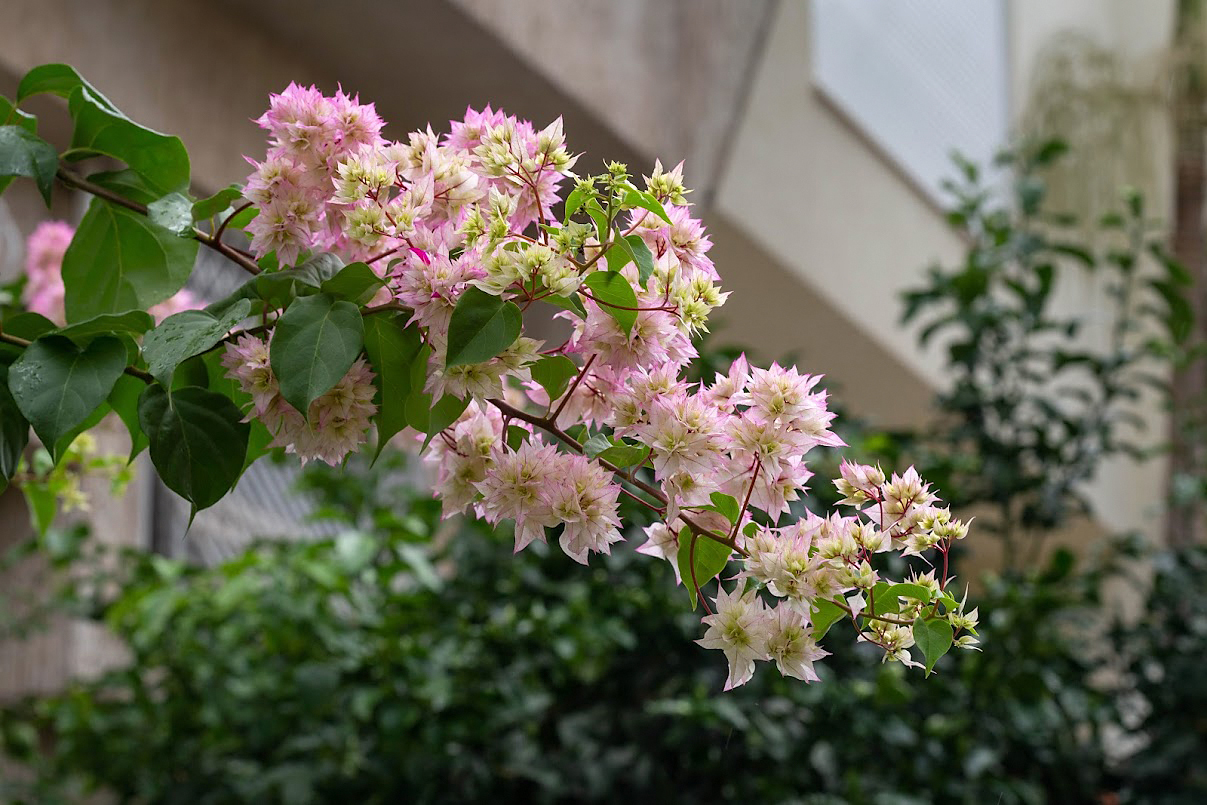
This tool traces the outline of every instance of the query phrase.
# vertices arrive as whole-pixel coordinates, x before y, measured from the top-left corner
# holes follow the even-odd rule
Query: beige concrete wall
[[[598,118],[648,155],[673,164],[686,159],[688,178],[700,197],[710,197],[732,128],[739,121],[752,65],[757,61],[776,3],[768,0],[586,0],[564,5],[543,0],[450,0],[485,27],[494,32],[520,57],[546,75],[568,96],[580,101]]]

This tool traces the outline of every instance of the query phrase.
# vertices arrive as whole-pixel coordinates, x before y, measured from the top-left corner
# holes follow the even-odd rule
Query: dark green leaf
[[[9,390],[8,383],[8,367],[0,364],[0,493],[4,490],[15,471],[29,439],[29,424],[18,408]]]
[[[320,285],[323,293],[359,304],[364,304],[371,300],[384,285],[384,281],[376,275],[371,267],[362,262],[348,264]]]
[[[54,147],[21,125],[0,125],[0,178],[24,177],[33,179],[46,204],[50,205],[52,188],[58,165],[58,154]]]
[[[1193,310],[1181,287],[1172,281],[1166,280],[1150,280],[1149,284],[1165,300],[1168,310],[1168,314],[1165,318],[1165,323],[1172,337],[1178,342],[1184,341],[1189,335],[1194,322],[1194,315]]]
[[[679,535],[679,547],[677,562],[680,572],[680,576],[690,595],[693,609],[696,608],[698,588],[718,575],[725,567],[732,552],[730,548],[711,539],[692,534],[689,529],[684,528]],[[694,563],[694,576],[692,568]]]
[[[630,334],[637,318],[637,300],[634,292],[627,279],[618,272],[599,271],[589,274],[583,281],[591,291],[593,297],[602,310],[614,318],[625,333]]]
[[[157,225],[182,237],[193,237],[192,201],[183,194],[174,192],[164,196],[152,202],[148,206],[147,214],[151,221]]]
[[[263,273],[249,281],[228,296],[207,306],[206,310],[217,315],[242,299],[262,300],[275,308],[286,308],[295,297],[317,293],[324,282],[334,276],[344,266],[337,256],[327,253],[322,253],[309,259],[297,267]]]
[[[175,368],[182,362],[211,348],[221,340],[241,321],[248,316],[251,306],[250,300],[243,299],[226,310],[220,318],[203,310],[186,310],[168,317],[146,336],[143,347],[143,354],[151,374],[165,386],[170,386]]]
[[[58,329],[56,324],[40,314],[29,312],[22,312],[4,319],[0,328],[3,332],[30,341]],[[25,351],[21,347],[6,343],[0,343],[0,363],[7,365],[18,358]]]
[[[107,336],[98,338],[82,348],[63,336],[47,335],[33,342],[9,369],[9,386],[17,405],[45,446],[50,450],[55,461],[59,459],[58,441],[83,421],[104,402],[126,366],[127,348],[116,338]]]
[[[412,389],[412,369],[423,343],[417,326],[407,327],[405,314],[379,313],[364,318],[364,346],[375,375],[375,381],[378,391],[378,413],[375,419],[377,431],[377,448],[374,459],[379,455],[387,442],[407,425],[405,406]]]
[[[114,192],[123,197],[141,204],[148,205],[160,197],[160,192],[133,170],[127,168],[122,170],[100,172],[89,175],[88,180]]]
[[[224,212],[243,197],[241,187],[232,184],[209,197],[193,203],[191,209],[191,216],[194,222],[201,222],[212,218]]]
[[[485,362],[493,358],[511,346],[520,335],[522,328],[522,314],[516,305],[475,287],[468,287],[458,301],[450,319],[445,363],[447,367]]]
[[[282,397],[304,416],[308,416],[310,404],[340,381],[352,366],[362,349],[364,332],[362,318],[356,305],[321,294],[296,299],[277,322],[270,347],[271,368],[278,380]]]
[[[128,458],[131,462],[148,444],[148,439],[138,422],[138,405],[140,397],[147,386],[143,381],[135,377],[123,374],[117,380],[107,399],[110,406],[123,422],[131,438],[131,450]]]
[[[531,378],[546,390],[551,404],[558,400],[565,392],[571,379],[578,375],[579,369],[575,363],[567,357],[558,355],[543,357],[530,366]]]
[[[239,409],[225,396],[197,387],[189,387],[169,392],[156,383],[145,390],[139,404],[139,423],[149,438],[151,459],[165,484],[192,504],[191,516],[217,502],[231,489],[243,471],[250,429]]]
[[[514,450],[518,450],[523,443],[528,440],[531,435],[529,431],[522,427],[517,425],[508,425],[506,433],[506,441],[510,449]]]
[[[34,95],[48,93],[67,99],[77,87],[86,86],[93,90],[98,102],[103,104],[109,110],[116,111],[116,107],[106,98],[89,85],[72,66],[64,64],[44,64],[30,70],[20,81],[17,96],[18,103]]]
[[[653,256],[644,240],[638,235],[632,234],[618,240],[618,245],[622,245],[626,249],[638,268],[640,286],[645,287],[655,268]]]
[[[181,238],[150,221],[145,216],[99,199],[93,201],[64,257],[62,271],[65,287],[65,305],[68,322],[77,322],[97,315],[147,308],[169,298],[183,287],[192,271],[199,245],[196,240]]]
[[[179,138],[165,135],[135,123],[116,110],[90,86],[83,84],[72,91],[68,102],[74,125],[71,147],[66,156],[72,159],[98,155],[109,156],[124,162],[161,194],[188,190],[190,166],[187,151]]]
[[[949,651],[953,643],[953,633],[952,628],[946,620],[937,619],[927,620],[920,618],[914,621],[912,629],[915,643],[923,653],[925,660],[926,675],[930,674],[936,662]]]
[[[122,313],[104,314],[84,320],[58,330],[56,334],[70,338],[78,344],[85,345],[95,338],[102,335],[123,333],[131,335],[141,335],[154,326],[154,319],[146,312],[139,310],[131,310]]]

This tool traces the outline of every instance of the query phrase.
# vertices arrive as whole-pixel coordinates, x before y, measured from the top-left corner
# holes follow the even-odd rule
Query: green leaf
[[[668,224],[672,223],[665,209],[655,196],[649,193],[635,189],[631,189],[626,195],[623,202],[626,207],[638,207],[643,208],[655,214]]]
[[[485,362],[493,358],[511,346],[520,335],[522,328],[522,313],[515,304],[471,286],[463,292],[451,316],[447,340],[446,367]]]
[[[191,217],[194,222],[200,222],[208,220],[224,212],[236,202],[243,198],[243,192],[240,186],[232,184],[211,196],[193,203],[191,209]]]
[[[13,124],[19,126],[32,134],[37,134],[37,118],[18,109],[14,105],[8,98],[0,95],[0,124]],[[12,177],[0,177],[0,193],[2,193],[12,181]]]
[[[1176,342],[1183,342],[1189,335],[1194,323],[1194,315],[1193,310],[1185,294],[1180,286],[1174,282],[1167,280],[1150,280],[1149,284],[1163,299],[1166,303],[1168,312],[1165,322],[1167,328]]]
[[[69,339],[56,335],[47,335],[33,342],[9,369],[9,386],[15,402],[56,462],[60,454],[57,444],[60,438],[74,429],[104,402],[126,366],[126,348],[116,337],[100,337],[82,349]]]
[[[897,597],[903,596],[909,598],[918,600],[928,604],[931,600],[931,593],[930,589],[921,585],[910,583],[896,583],[888,587],[887,591],[890,596]]]
[[[607,216],[600,204],[598,199],[592,198],[586,202],[584,208],[588,215],[594,223],[596,228],[596,235],[601,245],[606,242],[609,229],[609,224]]]
[[[347,300],[361,305],[371,300],[384,285],[384,281],[376,275],[371,267],[361,261],[345,266],[329,279],[321,283],[322,292],[338,298]]]
[[[148,206],[147,214],[151,221],[157,225],[182,237],[193,237],[192,201],[183,194],[174,192],[164,196],[152,202]]]
[[[427,378],[427,371],[432,353],[431,347],[423,343],[411,366],[411,390],[404,405],[407,424],[419,433],[427,433],[430,421],[431,395],[424,390]]]
[[[522,427],[517,425],[508,425],[506,432],[506,443],[511,450],[518,450],[523,443],[529,439],[531,435],[529,431]]]
[[[377,447],[374,460],[379,456],[387,442],[407,425],[405,405],[412,388],[412,369],[423,343],[417,326],[407,327],[404,313],[380,313],[364,317],[364,346],[374,373],[377,390],[378,413],[375,419],[377,431]]]
[[[126,427],[131,439],[131,450],[127,461],[131,461],[146,448],[149,442],[138,421],[138,405],[140,397],[146,387],[144,382],[132,376],[123,374],[117,380],[107,399],[109,405]]]
[[[633,466],[639,466],[644,463],[651,452],[649,448],[643,445],[631,445],[618,443],[598,454],[597,458],[608,462],[621,469]]]
[[[52,524],[57,512],[57,494],[48,485],[37,483],[22,485],[22,492],[29,510],[32,524],[40,537],[44,538]]]
[[[9,480],[15,472],[29,438],[29,424],[20,411],[9,390],[8,381],[8,367],[0,364],[0,492],[7,488]]]
[[[107,171],[90,174],[87,178],[92,182],[106,188],[123,197],[141,204],[148,205],[160,198],[162,194],[138,174],[130,169],[126,168],[115,171]]]
[[[567,197],[564,209],[564,220],[568,222],[572,216],[576,213],[588,196],[587,192],[585,188],[575,187]]]
[[[38,126],[36,117],[17,108],[11,100],[4,96],[0,96],[0,124],[9,125],[17,125],[32,133],[37,133]]]
[[[297,298],[278,320],[270,347],[271,369],[279,381],[281,397],[306,417],[312,402],[329,390],[344,377],[360,353],[364,342],[364,327],[358,307],[350,302],[336,300],[326,294]]]
[[[197,387],[188,387],[169,392],[157,383],[144,390],[138,408],[140,426],[149,438],[151,459],[160,477],[168,487],[191,503],[191,515],[216,503],[231,489],[243,471],[250,429],[238,407],[225,396]]]
[[[583,443],[583,450],[588,458],[594,458],[612,446],[611,440],[605,434],[596,434]]]
[[[644,240],[638,235],[631,234],[617,241],[627,252],[638,268],[640,284],[644,289],[655,268],[653,256]]]
[[[249,281],[228,296],[207,306],[206,310],[220,316],[225,310],[242,299],[262,300],[275,308],[285,308],[295,297],[317,293],[324,282],[334,276],[344,265],[337,256],[327,253],[321,253],[309,259],[297,267],[263,273]]]
[[[715,541],[692,533],[685,527],[679,534],[679,549],[677,559],[681,579],[688,590],[694,610],[697,604],[698,588],[718,575],[725,568],[732,552],[730,548]],[[694,583],[692,568],[693,563],[695,568]]]
[[[531,378],[546,390],[551,404],[558,400],[565,392],[572,378],[576,377],[580,368],[568,357],[559,355],[543,357],[530,366]]]
[[[58,154],[54,147],[21,125],[0,125],[0,178],[24,177],[33,179],[47,206],[50,205],[53,183],[58,166]]]
[[[222,352],[212,351],[202,355],[200,359],[204,364],[208,375],[208,389],[229,399],[241,410],[247,410],[253,401],[250,395],[242,391],[238,382],[227,376],[227,369],[221,364]],[[269,446],[275,438],[258,419],[252,419],[247,451],[244,460],[244,470],[261,457],[270,451]]]
[[[226,310],[220,318],[203,310],[186,310],[168,317],[146,336],[143,347],[143,354],[151,374],[163,385],[169,386],[175,369],[180,363],[211,348],[225,337],[229,331],[250,314],[251,300],[243,299]]]
[[[587,315],[586,309],[579,294],[576,292],[567,297],[564,297],[554,294],[542,298],[541,301],[561,309],[570,311],[585,319]]]
[[[834,602],[826,600],[816,600],[812,603],[816,610],[811,614],[810,619],[813,626],[812,638],[818,642],[824,637],[834,623],[840,620],[847,613]]]
[[[124,333],[137,336],[143,334],[154,325],[154,320],[146,311],[132,310],[121,313],[111,314],[103,314],[81,321],[58,330],[56,334],[70,338],[79,345],[85,345],[95,338],[102,335]]]
[[[468,406],[469,398],[462,399],[446,393],[431,409],[428,430],[428,441],[434,436],[457,421]]]
[[[709,495],[715,511],[728,519],[730,523],[736,524],[741,514],[741,508],[737,499],[732,496],[719,492],[714,492]]]
[[[35,95],[49,93],[67,99],[75,89],[81,86],[90,86],[71,65],[53,63],[38,66],[30,70],[19,83],[17,99],[19,103]],[[99,102],[104,104],[109,110],[116,111],[116,107],[106,98],[92,88]]]
[[[71,91],[68,104],[74,123],[71,148],[65,155],[69,160],[99,155],[112,157],[125,163],[161,194],[188,190],[190,167],[187,151],[179,138],[167,136],[131,121],[85,82]]]
[[[53,332],[58,329],[56,324],[40,314],[29,312],[22,312],[4,319],[0,326],[0,330],[11,335],[32,341],[43,335]],[[0,364],[8,365],[21,356],[25,348],[6,343],[0,343]]]
[[[912,630],[915,643],[924,654],[926,675],[929,676],[936,662],[949,651],[953,643],[953,630],[949,623],[945,620],[938,619],[926,620],[919,618],[913,622]]]
[[[169,298],[183,287],[192,271],[199,245],[197,240],[181,238],[134,212],[97,198],[93,200],[64,257],[62,271],[65,287],[65,305],[68,322],[77,322],[97,315],[147,308]]]
[[[637,318],[638,303],[634,292],[627,279],[620,272],[598,271],[589,274],[583,282],[591,289],[593,297],[602,310],[614,318],[626,334],[630,334]]]

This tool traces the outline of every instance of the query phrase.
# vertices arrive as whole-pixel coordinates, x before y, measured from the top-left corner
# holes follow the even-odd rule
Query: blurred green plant
[[[937,399],[940,414],[934,424],[910,440],[920,454],[918,469],[944,489],[952,507],[980,504],[989,511],[977,521],[1003,540],[1007,559],[1016,568],[1035,563],[1046,536],[1074,516],[1090,513],[1081,488],[1107,458],[1122,454],[1144,458],[1164,437],[1142,433],[1146,424],[1138,405],[1146,393],[1159,401],[1169,388],[1163,371],[1191,330],[1191,310],[1184,294],[1189,276],[1167,253],[1137,191],[1125,192],[1123,210],[1102,217],[1089,241],[1074,215],[1054,213],[1046,207],[1045,173],[1066,149],[1059,140],[1002,153],[996,165],[1007,170],[1006,193],[990,188],[978,166],[957,157],[960,179],[945,184],[955,200],[947,218],[969,244],[962,264],[949,268],[932,266],[925,284],[904,294],[903,321],[920,324],[919,343],[942,338],[946,356],[946,388]],[[1058,301],[1061,286],[1081,296],[1075,307]],[[1101,292],[1102,304],[1085,304]]]
[[[664,564],[623,549],[585,574],[543,546],[513,558],[508,537],[471,523],[438,524],[438,505],[409,491],[400,457],[387,453],[373,471],[354,461],[344,472],[308,468],[307,487],[321,491],[324,513],[355,527],[335,539],[307,544],[264,544],[217,568],[195,568],[155,555],[132,553],[96,589],[93,614],[124,638],[131,663],[55,696],[27,701],[5,710],[0,727],[7,752],[36,770],[38,780],[11,801],[65,802],[98,785],[125,802],[579,802],[631,797],[638,801],[963,802],[990,796],[1000,802],[1087,801],[1101,791],[1103,763],[1095,742],[1100,702],[1076,684],[1087,667],[1070,652],[1065,630],[1078,622],[1084,602],[1066,561],[1032,583],[993,586],[987,593],[986,653],[962,655],[948,669],[943,687],[910,684],[897,667],[869,663],[870,653],[854,650],[823,662],[824,683],[799,687],[765,674],[741,690],[718,697],[722,673],[688,638],[698,636],[698,621],[674,605],[681,595]]]

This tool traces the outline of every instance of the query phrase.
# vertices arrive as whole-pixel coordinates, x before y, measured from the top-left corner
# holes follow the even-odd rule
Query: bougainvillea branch
[[[33,432],[52,445],[106,405],[118,412],[167,485],[201,511],[227,493],[248,465],[271,448],[336,465],[352,452],[396,439],[422,451],[446,517],[468,512],[514,534],[515,550],[553,537],[568,557],[583,564],[625,538],[619,498],[628,496],[657,517],[637,551],[664,559],[705,613],[702,646],[723,651],[728,661],[727,689],[749,680],[758,662],[774,662],[782,674],[813,682],[829,626],[844,617],[889,660],[930,669],[953,646],[973,648],[977,615],[948,592],[947,552],[967,532],[912,469],[888,477],[877,467],[844,463],[837,484],[848,512],[820,516],[801,507],[813,447],[841,447],[819,378],[786,366],[755,367],[742,357],[710,382],[690,383],[683,378],[712,312],[726,302],[705,229],[689,201],[681,164],[637,179],[618,162],[591,176],[573,172],[584,159],[568,150],[560,118],[542,128],[492,108],[468,111],[441,134],[429,127],[392,141],[372,103],[293,84],[271,99],[259,123],[269,140],[246,183],[200,200],[189,196],[188,158],[180,141],[133,124],[68,66],[52,64],[32,71],[1,111],[17,124],[0,128],[0,173],[33,179],[49,201],[54,179],[95,197],[77,231],[53,224],[34,245],[26,312],[3,321],[5,434]],[[216,251],[252,275],[235,293],[205,305],[182,297],[199,245]],[[37,136],[37,121],[17,108],[25,98],[46,91],[68,98],[75,128],[72,148],[61,155]],[[937,552],[943,567],[891,580],[878,556],[888,552],[926,565]],[[85,175],[58,164],[95,155],[123,162],[128,168]],[[123,372],[147,383],[137,394],[118,388]],[[251,240],[246,252],[222,240],[239,232]],[[91,134],[103,123],[105,147]],[[562,327],[551,347],[540,339]]]

